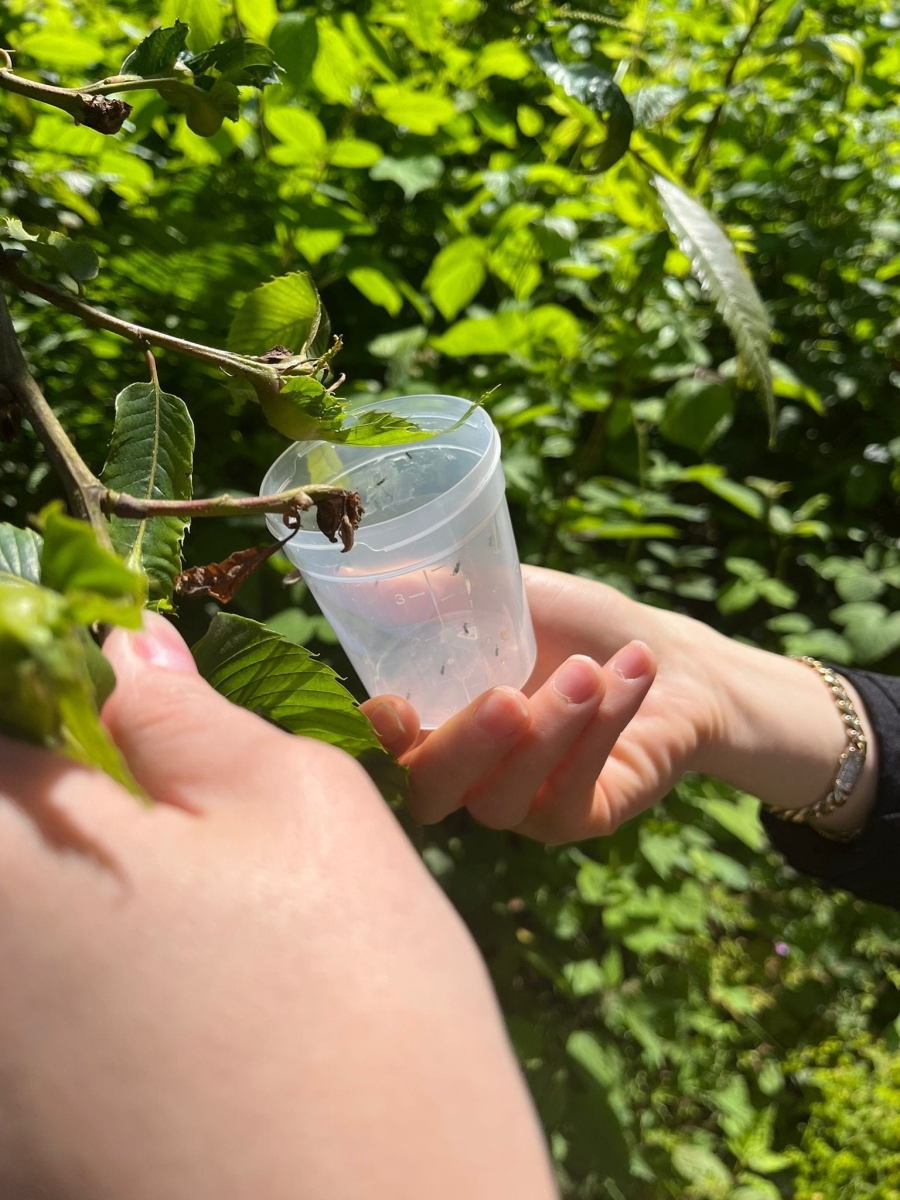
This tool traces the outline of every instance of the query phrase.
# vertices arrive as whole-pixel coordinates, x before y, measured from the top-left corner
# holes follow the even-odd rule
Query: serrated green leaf
[[[62,594],[67,604],[67,611],[74,621],[86,625],[100,621],[137,629],[141,623],[141,611],[146,595],[145,576],[131,569],[113,553],[101,546],[93,529],[85,522],[66,516],[57,503],[43,509],[40,517],[43,539],[40,561],[41,580],[44,587]]]
[[[360,760],[390,800],[400,799],[405,792],[405,773],[382,748],[372,728],[334,672],[304,649],[277,635],[259,623],[237,615],[217,613],[204,637],[192,648],[200,674],[224,697],[295,734],[315,738],[340,748]]]
[[[61,269],[78,281],[85,281],[96,277],[99,271],[99,258],[90,243],[71,238],[60,232],[33,225],[27,228],[18,218],[0,218],[0,240],[18,246],[27,245],[27,252],[37,256],[57,269]]]
[[[294,272],[274,279],[258,287],[246,297],[232,322],[228,338],[228,348],[237,354],[261,355],[276,345],[286,346],[296,353],[301,352],[314,329],[319,306],[319,296],[308,274],[301,272]]]
[[[621,159],[628,149],[634,126],[634,116],[628,101],[611,74],[585,62],[566,64],[559,62],[549,44],[543,43],[532,47],[531,55],[543,72],[568,95],[593,111],[603,120],[607,131],[606,139],[592,167],[598,171],[605,171]]]
[[[176,20],[174,26],[156,28],[129,54],[122,64],[119,73],[123,75],[135,75],[144,78],[155,77],[169,73],[174,67],[180,53],[185,50],[188,31],[187,24]]]
[[[680,188],[657,174],[654,181],[667,222],[700,281],[707,290],[735,340],[745,369],[758,391],[769,423],[770,437],[774,434],[775,407],[772,376],[769,360],[770,330],[767,314],[754,284],[739,259],[730,239],[711,213]]]
[[[130,384],[116,397],[114,426],[108,456],[101,478],[107,488],[146,500],[189,500],[192,494],[192,468],[194,445],[194,427],[188,410],[180,398],[162,391],[156,379],[151,382]],[[111,517],[110,532],[114,547],[132,569],[147,573],[151,599],[171,598],[174,579],[182,569],[181,546],[190,521],[176,516],[137,519]]]
[[[7,575],[23,579],[36,584],[40,584],[40,557],[42,540],[38,534],[31,530],[17,527],[6,523],[0,523],[0,576]]]
[[[304,441],[325,438],[342,427],[345,413],[345,402],[329,393],[321,383],[310,377],[293,377],[284,380],[278,392],[261,394],[261,406],[268,422],[281,433],[295,441]]]

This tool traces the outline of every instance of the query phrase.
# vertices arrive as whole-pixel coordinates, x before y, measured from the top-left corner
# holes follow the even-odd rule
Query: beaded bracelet
[[[821,800],[799,808],[778,808],[767,805],[762,806],[776,818],[792,823],[811,823],[815,818],[824,817],[840,808],[847,802],[860,778],[866,760],[867,740],[854,705],[841,681],[833,671],[811,656],[795,656],[795,660],[815,670],[822,678],[830,690],[845,726],[848,745],[839,758],[837,774],[831,789]],[[844,842],[850,841],[860,833],[862,827],[849,831],[834,831],[816,827],[816,832],[829,839]]]

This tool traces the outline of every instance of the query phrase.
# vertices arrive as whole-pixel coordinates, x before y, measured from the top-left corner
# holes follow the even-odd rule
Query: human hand
[[[321,743],[293,737],[219,698],[197,674],[189,652],[171,625],[150,613],[144,634],[112,633],[106,648],[119,680],[103,716],[136,777],[156,804],[144,808],[106,777],[39,750],[0,738],[0,1194],[7,1200],[52,1196],[56,1200],[256,1200],[360,1200],[516,1196],[545,1200],[554,1194],[540,1134],[504,1034],[485,970],[468,935],[363,772],[347,755]]]
[[[525,586],[538,644],[538,664],[523,693],[495,687],[437,730],[421,737],[415,710],[399,697],[375,697],[362,706],[382,739],[411,769],[411,808],[416,819],[429,824],[464,804],[482,824],[508,829],[557,844],[611,833],[619,824],[654,804],[689,770],[713,774],[782,808],[803,805],[826,793],[845,739],[833,701],[814,673],[792,660],[732,641],[690,617],[638,603],[605,584],[538,568],[524,567]],[[876,767],[873,746],[853,810],[835,812],[821,824],[831,828],[851,827],[872,797]],[[572,699],[560,695],[560,682],[573,683]]]

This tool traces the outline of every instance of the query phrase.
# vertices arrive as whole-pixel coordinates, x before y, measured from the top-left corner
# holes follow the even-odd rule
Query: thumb
[[[101,715],[139,784],[157,801],[199,811],[242,798],[267,786],[259,779],[275,748],[282,753],[284,740],[294,740],[255,715],[237,707],[218,694],[199,675],[190,650],[174,626],[158,613],[144,612],[142,629],[134,632],[116,628],[102,647],[116,674],[116,686]]]

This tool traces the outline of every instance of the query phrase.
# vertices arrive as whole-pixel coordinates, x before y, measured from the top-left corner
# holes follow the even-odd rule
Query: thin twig
[[[717,106],[704,131],[704,135],[687,168],[684,179],[689,186],[693,184],[700,167],[707,155],[721,120],[738,65],[749,47],[751,40],[769,5],[768,0],[759,0],[756,11],[735,51],[727,69],[723,84],[724,98]]]
[[[233,373],[249,377],[276,379],[276,372],[269,366],[255,363],[243,356],[193,342],[118,318],[93,307],[74,297],[24,274],[9,257],[0,255],[0,273],[22,291],[38,296],[57,308],[76,316],[89,325],[105,329],[147,348],[153,345],[190,356]]]
[[[232,497],[227,494],[210,498],[190,500],[148,500],[106,489],[100,503],[102,511],[107,514],[130,519],[138,519],[167,516],[179,516],[187,518],[214,517],[305,511],[327,497],[346,495],[346,489],[328,485],[312,485],[264,496]]]
[[[108,530],[101,509],[101,500],[106,490],[81,457],[29,371],[11,320],[4,295],[0,289],[0,383],[22,414],[30,423],[55,469],[62,479],[74,514],[91,523],[101,543],[111,548]]]

